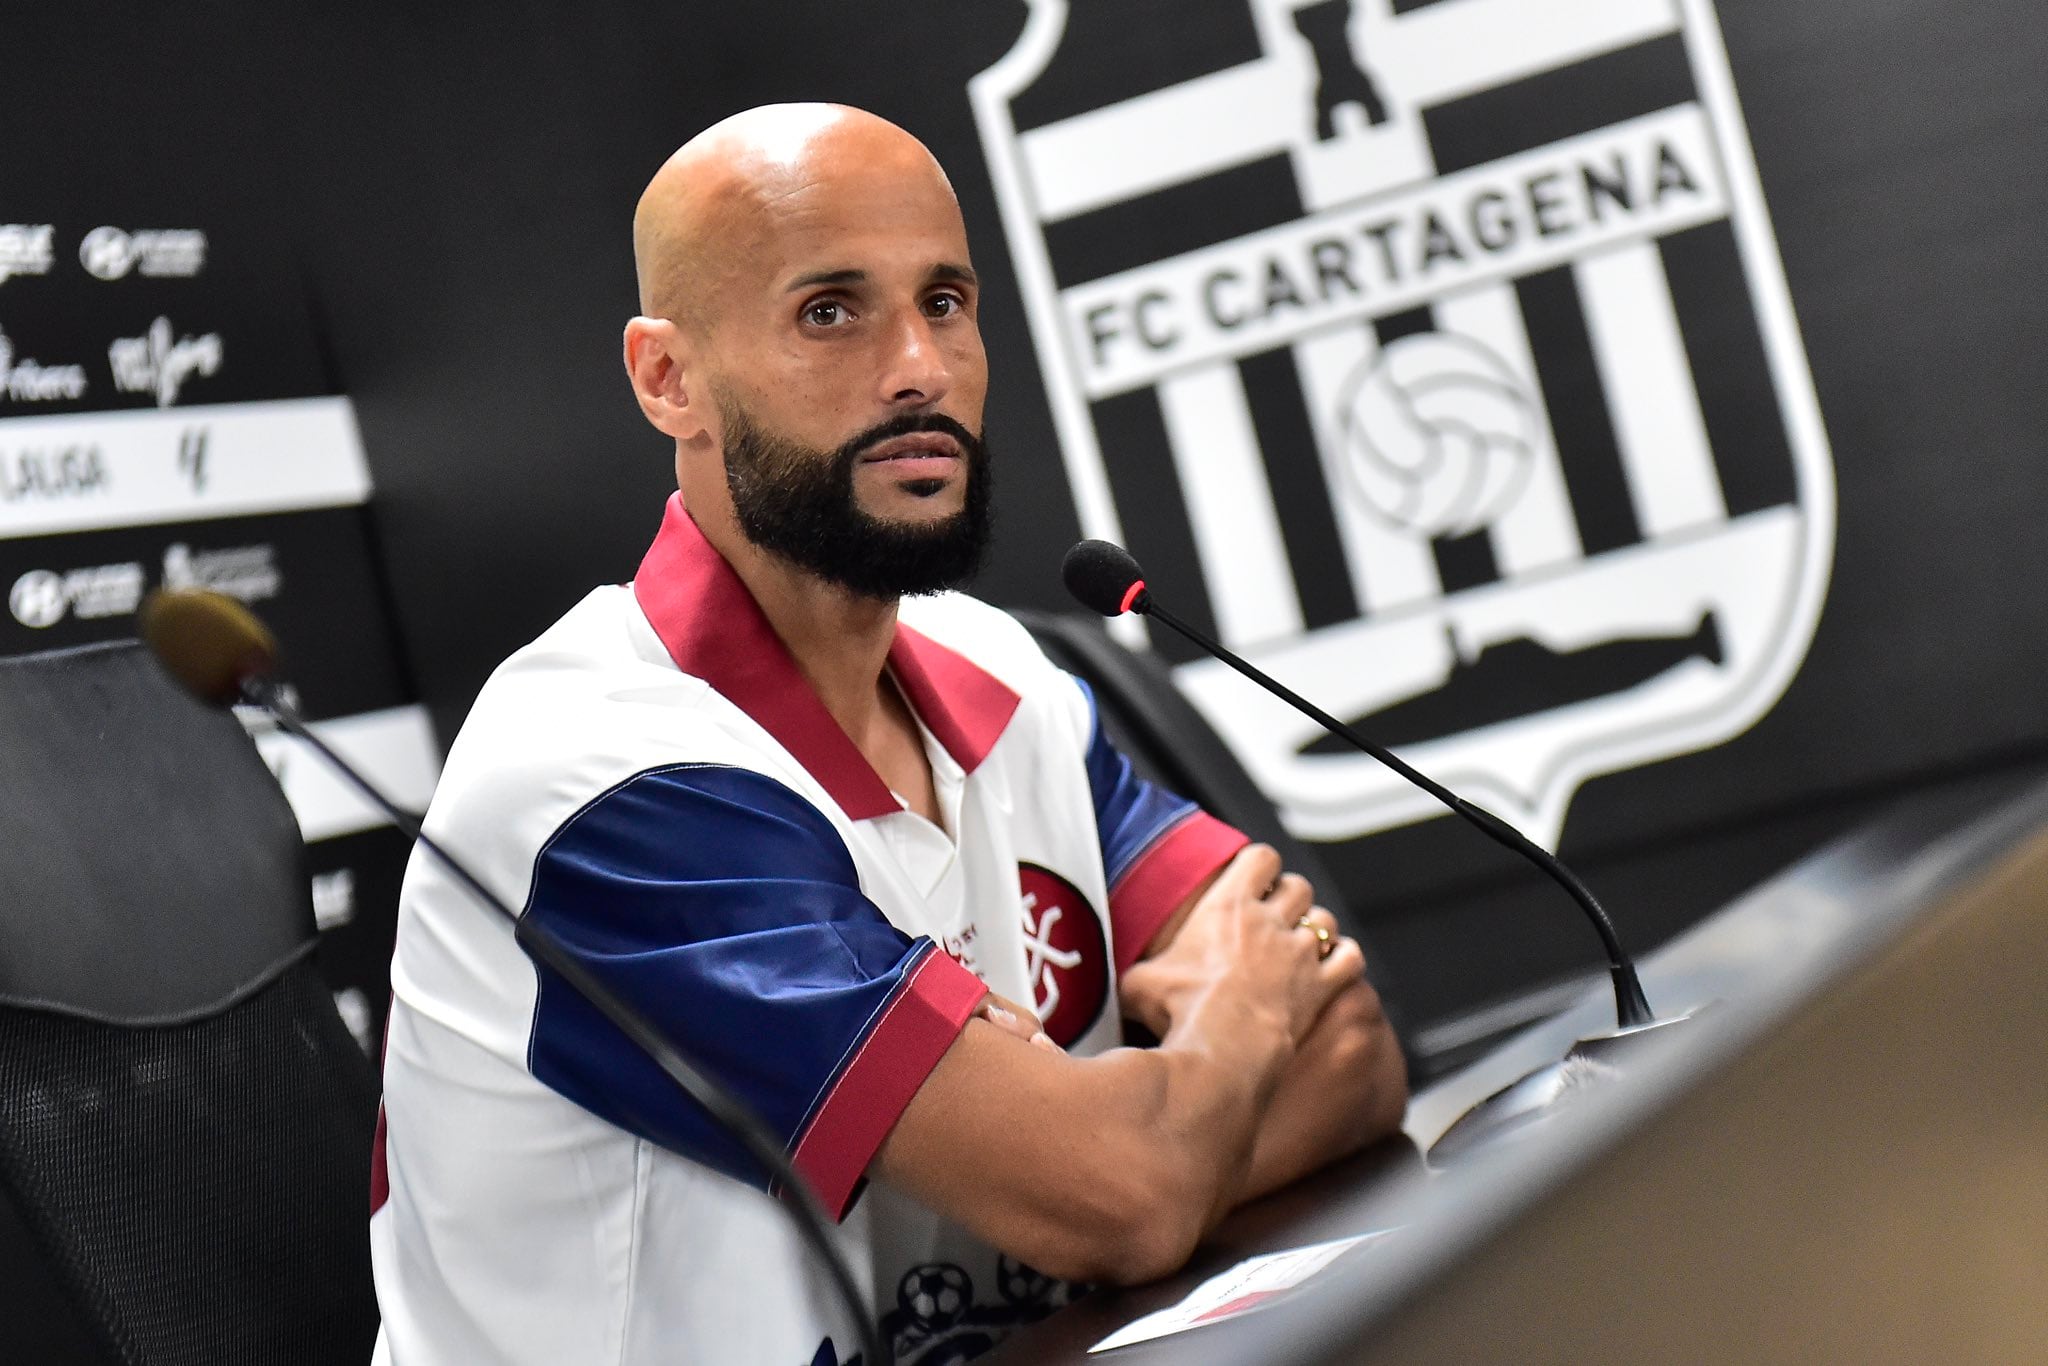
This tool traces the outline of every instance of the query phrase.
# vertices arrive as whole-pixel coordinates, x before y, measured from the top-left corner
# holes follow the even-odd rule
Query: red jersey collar
[[[899,802],[815,694],[739,576],[704,537],[676,495],[670,495],[659,532],[631,584],[637,601],[679,669],[703,680],[769,732],[825,788],[851,819],[866,819],[901,811]],[[887,660],[899,686],[921,721],[965,772],[972,772],[988,754],[1019,705],[1018,694],[967,658],[899,623]]]

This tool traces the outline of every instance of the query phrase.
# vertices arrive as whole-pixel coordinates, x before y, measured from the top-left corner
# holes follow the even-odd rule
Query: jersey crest
[[[1096,1021],[1109,995],[1108,955],[1100,917],[1077,888],[1056,873],[1033,863],[1019,864],[1020,902],[1027,979],[1031,985],[1033,1009],[1038,1013],[1049,1036],[1064,1048],[1081,1038]]]

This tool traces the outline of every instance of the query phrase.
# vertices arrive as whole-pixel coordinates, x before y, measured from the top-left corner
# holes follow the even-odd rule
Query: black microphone
[[[1567,892],[1590,919],[1606,950],[1616,1003],[1617,1029],[1610,1035],[1582,1040],[1574,1052],[1584,1057],[1602,1054],[1604,1045],[1678,1021],[1656,1019],[1646,999],[1633,960],[1624,949],[1611,920],[1589,888],[1557,858],[1490,811],[1469,802],[1349,726],[1326,713],[1162,607],[1148,590],[1142,569],[1128,551],[1107,541],[1081,540],[1063,558],[1062,579],[1069,592],[1084,605],[1107,617],[1133,611],[1166,625],[1208,653],[1417,786],[1498,843],[1531,862]],[[1527,1078],[1476,1108],[1445,1133],[1449,1137],[1498,1100],[1504,1105],[1541,1088],[1527,1087]],[[1506,1121],[1489,1115],[1487,1128]],[[1524,1103],[1514,1117],[1528,1112]]]
[[[277,642],[260,620],[237,600],[209,590],[169,589],[151,592],[140,613],[142,639],[168,673],[192,695],[210,706],[227,707],[238,701],[261,707],[288,733],[310,746],[403,833],[415,840],[478,899],[512,924],[516,938],[537,961],[556,972],[646,1053],[681,1090],[742,1144],[790,1199],[785,1205],[804,1239],[828,1268],[843,1305],[862,1335],[865,1360],[888,1366],[893,1361],[845,1260],[828,1233],[829,1220],[771,1132],[744,1103],[685,1058],[649,1022],[588,971],[538,922],[520,916],[454,857],[424,833],[418,821],[397,806],[309,729],[279,684]]]

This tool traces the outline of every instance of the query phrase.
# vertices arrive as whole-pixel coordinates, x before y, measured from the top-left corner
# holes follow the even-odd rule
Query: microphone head
[[[1090,539],[1079,542],[1068,551],[1063,560],[1062,577],[1067,590],[1085,606],[1108,617],[1115,617],[1133,609],[1144,610],[1144,572],[1126,549],[1108,542]]]
[[[217,592],[195,589],[161,589],[150,593],[140,612],[141,637],[162,666],[185,689],[207,705],[228,706],[239,700],[244,680],[271,675],[277,664],[276,640],[260,620],[239,601]]]

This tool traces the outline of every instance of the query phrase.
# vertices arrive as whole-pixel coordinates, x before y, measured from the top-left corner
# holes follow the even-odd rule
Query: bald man
[[[452,749],[426,824],[763,1118],[828,1211],[901,1361],[961,1361],[1066,1300],[1073,1282],[1146,1280],[1177,1268],[1223,1212],[1393,1129],[1406,1103],[1401,1057],[1353,945],[1272,852],[1137,777],[1104,738],[1087,689],[1051,665],[1010,617],[952,590],[979,564],[990,526],[978,283],[952,189],[926,149],[891,123],[839,106],[773,106],[732,117],[689,142],[652,179],[633,222],[643,312],[625,327],[625,364],[646,420],[674,442],[677,491],[633,583],[597,590],[492,676]],[[373,1252],[385,1320],[377,1360],[401,1363],[838,1363],[854,1337],[751,1159],[435,865],[415,858],[403,891],[373,1197]],[[1120,1047],[1124,1020],[1142,1022],[1159,1046]]]

